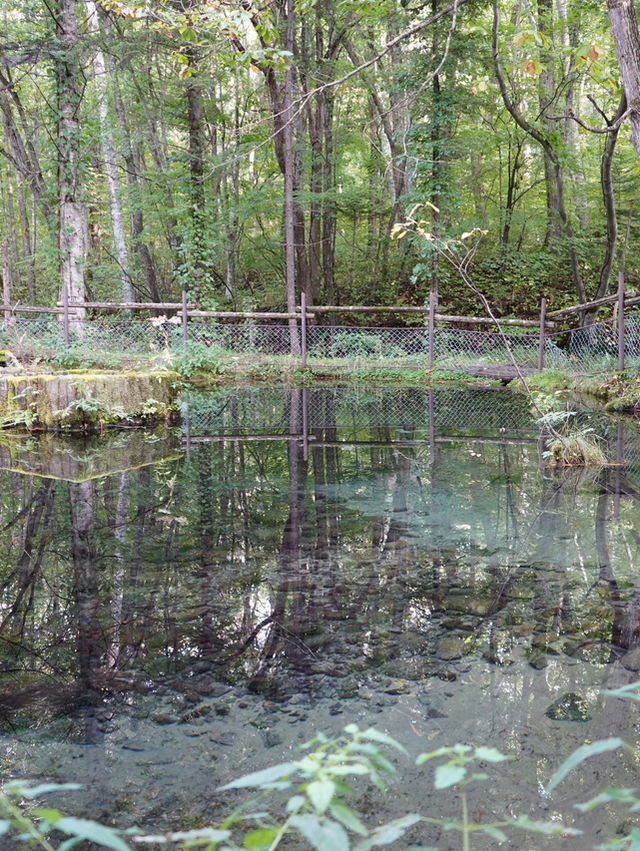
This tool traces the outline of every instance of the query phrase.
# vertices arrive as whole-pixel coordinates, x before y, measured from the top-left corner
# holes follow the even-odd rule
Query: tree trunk
[[[612,32],[617,52],[628,105],[631,111],[630,116],[632,141],[636,150],[638,157],[640,157],[640,35],[633,0],[608,0],[608,9]]]
[[[186,50],[189,74],[186,87],[189,148],[190,198],[192,236],[190,248],[191,255],[189,259],[190,271],[190,279],[188,287],[199,302],[207,295],[206,278],[206,222],[204,173],[205,139],[203,121],[202,90],[199,75],[200,57],[198,47],[188,43]]]
[[[119,84],[115,59],[111,50],[109,56],[111,78],[113,82],[113,90],[114,106],[122,143],[122,149],[125,165],[125,174],[129,197],[129,203],[131,211],[131,237],[139,258],[146,284],[146,288],[151,300],[157,302],[161,301],[159,293],[155,268],[149,247],[143,238],[144,230],[144,222],[139,181],[139,170],[134,153],[126,112]],[[110,23],[107,17],[105,21],[105,28],[110,41],[114,41]]]
[[[67,288],[70,302],[85,302],[85,264],[88,240],[86,211],[84,203],[80,158],[80,108],[84,86],[84,81],[80,56],[80,43],[75,0],[58,0],[57,13],[57,54],[56,71],[58,114],[57,145],[58,155],[59,235],[59,262],[61,286]],[[74,308],[72,312],[72,323],[76,332],[81,332],[81,323],[87,312],[82,308]]]
[[[295,234],[295,209],[294,186],[295,179],[294,130],[292,102],[294,68],[290,60],[286,72],[284,98],[284,125],[283,129],[284,147],[285,208],[285,238],[287,307],[290,314],[294,314],[296,307],[296,257]],[[294,0],[286,0],[287,21],[286,40],[286,49],[292,55],[295,42]],[[290,353],[297,356],[300,352],[296,318],[289,318]],[[274,115],[276,111],[276,104],[274,103]]]
[[[557,86],[553,40],[553,0],[538,0],[537,7],[538,11],[537,26],[544,45],[540,47],[539,53],[542,70],[539,79],[538,95],[539,103],[539,111],[546,134],[552,134],[556,130],[554,123],[550,118],[555,102]],[[556,162],[549,147],[543,147],[543,154],[547,207],[547,232],[545,242],[546,246],[558,242],[561,236],[560,231],[561,216],[559,208],[558,188],[556,178]]]
[[[129,256],[125,233],[121,201],[121,188],[117,162],[115,145],[108,103],[107,71],[100,38],[101,32],[97,6],[94,0],[85,0],[87,11],[87,30],[96,42],[93,57],[94,72],[98,101],[101,140],[105,170],[109,191],[111,216],[115,253],[119,265],[122,285],[122,302],[132,302],[136,301],[129,265]]]

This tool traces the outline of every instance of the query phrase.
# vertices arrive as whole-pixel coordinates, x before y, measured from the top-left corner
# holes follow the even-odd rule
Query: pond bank
[[[149,424],[171,418],[178,398],[178,373],[164,371],[129,372],[120,373],[96,371],[73,371],[61,374],[6,374],[0,377],[0,427],[23,426],[31,429],[80,431],[85,432],[97,430],[113,425]]]

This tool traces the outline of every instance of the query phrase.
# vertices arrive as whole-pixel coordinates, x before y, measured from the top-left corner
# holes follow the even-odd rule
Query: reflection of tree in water
[[[311,688],[320,674],[350,674],[359,681],[370,673],[414,679],[439,673],[449,677],[458,657],[481,652],[498,666],[523,646],[544,665],[548,654],[575,652],[604,665],[637,646],[640,588],[632,568],[639,542],[633,523],[638,510],[628,484],[621,497],[621,520],[612,519],[616,473],[605,474],[596,488],[564,476],[539,477],[536,444],[494,439],[468,441],[434,435],[422,440],[415,430],[371,426],[359,434],[360,444],[340,445],[334,390],[313,401],[324,422],[302,440],[303,391],[293,391],[285,403],[289,432],[281,441],[242,441],[238,410],[232,398],[226,408],[227,436],[194,444],[191,464],[145,468],[85,484],[51,483],[3,474],[2,529],[2,670],[15,672],[15,682],[109,692],[169,675],[177,686],[197,661],[226,681],[247,680],[253,688],[278,693]],[[15,715],[17,703],[3,698],[6,711]],[[444,648],[442,637],[458,641]]]

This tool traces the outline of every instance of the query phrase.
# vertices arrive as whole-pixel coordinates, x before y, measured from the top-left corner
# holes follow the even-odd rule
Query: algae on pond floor
[[[120,373],[76,371],[58,375],[9,375],[0,377],[0,424],[5,427],[20,425],[45,429],[62,429],[87,431],[124,421],[137,421],[151,422],[169,418],[178,396],[176,373],[163,371]]]

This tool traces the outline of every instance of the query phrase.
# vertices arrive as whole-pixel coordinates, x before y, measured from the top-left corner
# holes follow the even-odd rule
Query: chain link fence
[[[540,341],[539,334],[509,329],[504,337],[495,331],[476,331],[457,328],[435,328],[431,350],[426,326],[396,327],[366,327],[309,325],[306,330],[306,360],[310,367],[349,371],[378,368],[397,369],[429,368],[462,372],[472,368],[512,366],[514,362],[521,368],[530,371],[537,369]],[[168,320],[163,317],[148,319],[94,318],[72,323],[69,343],[67,347],[62,323],[54,316],[18,316],[0,330],[0,343],[18,355],[64,360],[66,353],[98,359],[101,355],[108,363],[118,358],[185,354],[184,330],[178,317]],[[291,357],[291,329],[288,324],[223,323],[198,317],[188,322],[186,347],[200,345],[226,356],[258,362]],[[616,370],[618,361],[618,332],[615,322],[610,321],[546,336],[544,343],[544,366],[580,375]],[[628,367],[640,367],[640,312],[625,317],[625,362]],[[303,335],[299,327],[294,333],[299,351],[303,346]]]

